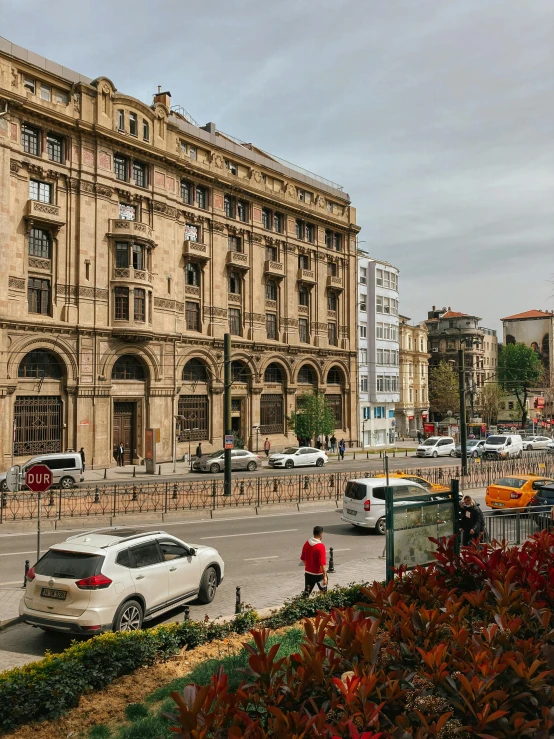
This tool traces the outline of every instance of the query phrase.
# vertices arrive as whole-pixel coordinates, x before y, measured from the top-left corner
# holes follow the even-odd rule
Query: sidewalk
[[[18,610],[19,602],[24,592],[24,588],[11,587],[9,588],[0,588],[0,628],[7,626],[18,621]]]

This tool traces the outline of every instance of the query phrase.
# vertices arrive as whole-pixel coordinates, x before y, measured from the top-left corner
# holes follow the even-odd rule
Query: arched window
[[[313,369],[309,365],[305,365],[301,367],[298,373],[298,384],[308,384],[314,386],[316,385],[316,377]]]
[[[329,371],[327,377],[327,385],[343,385],[343,374],[341,369],[337,367],[332,367]]]
[[[139,380],[141,381],[145,379],[145,374],[143,365],[139,359],[132,355],[124,355],[119,358],[114,365],[112,371],[112,379],[117,380]]]
[[[29,234],[28,241],[28,253],[30,256],[34,256],[46,259],[51,259],[51,238],[49,233],[42,229],[32,228]]]
[[[28,353],[21,362],[18,369],[18,377],[23,378],[40,378],[59,379],[64,375],[59,361],[54,354],[44,350],[35,350]]]
[[[264,382],[268,383],[277,384],[281,384],[283,381],[283,374],[280,366],[276,363],[271,363],[266,369],[264,375]]]
[[[186,285],[199,286],[200,284],[200,269],[198,265],[191,262],[187,262],[185,269],[185,277]]]
[[[250,373],[248,368],[243,362],[238,360],[234,360],[231,364],[231,373],[233,382],[237,382],[246,383],[250,378]]]
[[[205,365],[200,359],[192,358],[184,366],[182,374],[182,380],[188,381],[207,382],[208,377]]]

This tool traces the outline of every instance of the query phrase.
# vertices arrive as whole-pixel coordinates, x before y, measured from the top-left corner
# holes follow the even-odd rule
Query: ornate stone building
[[[0,438],[2,467],[38,452],[85,448],[88,463],[110,465],[114,443],[124,442],[127,461],[143,458],[145,428],[160,428],[157,459],[170,459],[175,432],[179,457],[188,450],[189,435],[207,450],[222,445],[223,334],[233,334],[233,428],[252,448],[268,436],[275,447],[295,440],[285,421],[303,390],[325,392],[336,413],[338,434],[356,438],[356,215],[343,188],[220,133],[212,123],[199,128],[181,108],[171,109],[170,93],[158,91],[151,106],[118,91],[105,76],[92,80],[0,39]]]
[[[428,420],[429,414],[428,387],[428,364],[430,356],[428,352],[428,331],[425,322],[413,325],[409,323],[410,318],[399,315],[400,370],[400,400],[395,409],[397,435],[415,438],[418,430],[423,432],[423,424]]]

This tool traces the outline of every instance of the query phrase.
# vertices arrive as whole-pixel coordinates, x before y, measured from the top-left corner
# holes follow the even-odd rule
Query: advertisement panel
[[[454,533],[453,507],[451,500],[447,499],[432,505],[423,506],[415,504],[394,510],[394,564],[396,568],[402,564],[411,567],[418,564],[423,565],[434,561],[433,552],[436,548],[429,538],[451,537]]]
[[[553,317],[547,317],[528,320],[523,320],[505,321],[504,326],[505,344],[524,343],[535,351],[543,366],[549,373],[550,371],[551,334],[552,330]]]

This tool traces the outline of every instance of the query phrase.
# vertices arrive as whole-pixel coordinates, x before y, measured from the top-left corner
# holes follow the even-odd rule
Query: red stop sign
[[[53,474],[49,467],[43,464],[36,464],[27,470],[25,476],[25,484],[32,492],[44,492],[49,489],[53,482]]]

